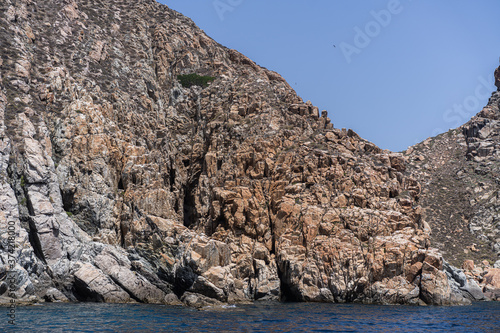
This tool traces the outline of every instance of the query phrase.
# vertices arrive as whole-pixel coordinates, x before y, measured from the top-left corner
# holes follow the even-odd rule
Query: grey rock
[[[88,263],[84,263],[81,268],[74,273],[75,279],[75,286],[82,300],[89,301],[116,303],[126,303],[131,301],[129,294],[112,281],[112,280],[100,270]]]
[[[51,288],[47,290],[43,298],[47,302],[68,302],[69,300],[63,293],[55,288]]]
[[[256,271],[257,275],[256,290],[255,299],[277,300],[279,299],[281,284],[277,271],[276,262],[272,260],[268,266],[264,260],[254,259],[255,263]],[[328,294],[329,290],[328,289],[328,293],[325,289],[321,294],[324,295]]]
[[[462,270],[455,267],[446,262],[444,262],[443,266],[448,277],[448,281],[453,294],[456,299],[467,299],[471,301],[480,301],[485,299],[485,296],[482,291],[477,282],[472,279],[468,279],[464,272]]]
[[[106,250],[95,258],[94,263],[98,267],[123,289],[127,291],[133,298],[141,302],[148,303],[162,303],[166,296],[164,292],[149,282],[149,281],[139,274],[130,270],[131,265],[129,260],[124,254],[118,253],[118,250],[107,247]]]
[[[452,266],[448,262],[444,261],[443,266],[450,280],[455,282],[457,283],[459,287],[464,287],[467,283],[467,278],[463,270],[457,268]]]
[[[174,293],[171,293],[166,295],[163,302],[168,305],[183,305],[183,304],[179,299]]]
[[[217,306],[221,306],[223,303],[213,298],[198,294],[189,292],[185,292],[181,298],[181,301],[186,305],[191,307],[200,308],[198,309]]]
[[[474,301],[478,301],[485,300],[485,296],[482,291],[482,289],[477,283],[474,279],[468,279],[467,284],[464,286],[459,288],[464,292],[464,296]]]
[[[189,290],[190,292],[203,295],[212,298],[216,299],[223,302],[227,300],[227,294],[221,289],[217,287],[212,283],[202,276],[198,276]]]

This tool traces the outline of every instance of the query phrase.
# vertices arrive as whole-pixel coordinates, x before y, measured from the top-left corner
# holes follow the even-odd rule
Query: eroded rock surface
[[[454,304],[467,302],[451,285],[440,253],[429,245],[429,225],[422,219],[421,186],[406,170],[407,156],[380,149],[351,130],[335,129],[329,118],[310,102],[304,102],[279,74],[260,67],[242,54],[218,45],[185,17],[151,0],[123,1],[70,0],[62,1],[4,0],[0,5],[0,38],[3,44],[0,56],[0,226],[2,233],[1,268],[7,272],[6,227],[10,220],[16,226],[16,297],[53,301],[72,300],[118,302],[178,303],[179,299],[190,306],[211,306],[229,302],[245,302],[263,299],[326,302],[348,302],[416,304]],[[208,86],[182,87],[176,75],[192,73],[215,77]]]
[[[499,100],[500,92],[496,91],[492,95],[487,105],[468,122],[459,128],[429,139],[408,149],[404,154],[408,159],[409,173],[421,182],[422,190],[420,203],[423,207],[423,218],[432,228],[431,241],[441,252],[446,260],[456,267],[462,267],[468,275],[471,285],[475,285],[469,298],[476,299],[484,297],[498,299],[498,290],[484,276],[495,276],[495,267],[500,267],[500,231],[498,222],[500,218],[499,176],[500,172],[500,123]],[[495,80],[498,88],[499,68],[495,72]],[[484,295],[476,291],[483,289]],[[461,289],[465,288],[462,282]]]

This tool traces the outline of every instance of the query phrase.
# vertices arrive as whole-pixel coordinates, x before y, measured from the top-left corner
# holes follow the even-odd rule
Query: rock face
[[[62,1],[6,0],[0,3],[0,181],[1,277],[16,274],[16,296],[20,299],[166,303],[182,302],[192,306],[260,300],[421,304],[454,304],[467,302],[461,292],[457,291],[440,253],[429,246],[429,227],[418,204],[422,187],[406,168],[406,156],[381,150],[351,130],[335,129],[326,113],[300,98],[278,74],[258,66],[244,55],[217,44],[185,17],[151,0],[119,1],[76,0]],[[182,87],[176,76],[194,73],[216,78],[207,86]],[[8,265],[8,225],[16,226],[15,266]]]
[[[407,150],[404,155],[408,158],[408,169],[411,175],[422,183],[422,191],[419,203],[424,207],[422,216],[432,229],[431,240],[433,245],[439,249],[447,261],[457,267],[462,267],[475,284],[482,286],[486,296],[492,299],[498,299],[498,291],[487,277],[496,276],[495,267],[500,267],[500,231],[498,224],[500,217],[500,197],[498,192],[500,179],[500,113],[499,108],[500,90],[492,94],[487,106],[468,122],[459,128],[429,139]],[[499,88],[500,68],[495,71],[496,84]]]
[[[498,223],[500,220],[500,195],[498,190],[500,182],[500,90],[492,95],[487,106],[466,124],[462,128],[462,130],[467,142],[467,158],[475,167],[474,171],[479,179],[474,189],[474,194],[472,203],[474,207],[474,212],[471,218],[469,228],[472,233],[482,241],[490,246],[497,256],[497,266],[500,266],[500,229]],[[499,75],[500,70],[498,68],[495,72],[496,85],[498,85]]]

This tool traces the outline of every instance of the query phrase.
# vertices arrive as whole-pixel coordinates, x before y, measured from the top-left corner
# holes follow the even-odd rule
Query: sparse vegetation
[[[195,73],[191,73],[193,74],[182,75],[178,75],[177,78],[183,87],[188,88],[192,86],[194,86],[207,87],[209,82],[215,80],[215,77],[207,76],[201,76]]]

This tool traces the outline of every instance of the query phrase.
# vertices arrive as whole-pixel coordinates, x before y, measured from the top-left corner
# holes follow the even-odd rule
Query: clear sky
[[[238,50],[262,66],[280,73],[305,101],[310,100],[321,109],[326,109],[335,126],[339,128],[351,128],[363,137],[386,149],[401,151],[418,142],[466,122],[486,104],[493,90],[493,71],[499,65],[500,49],[500,0],[473,1],[469,0],[374,0],[370,1],[326,0],[158,0],[189,17],[211,37],[224,46]]]

